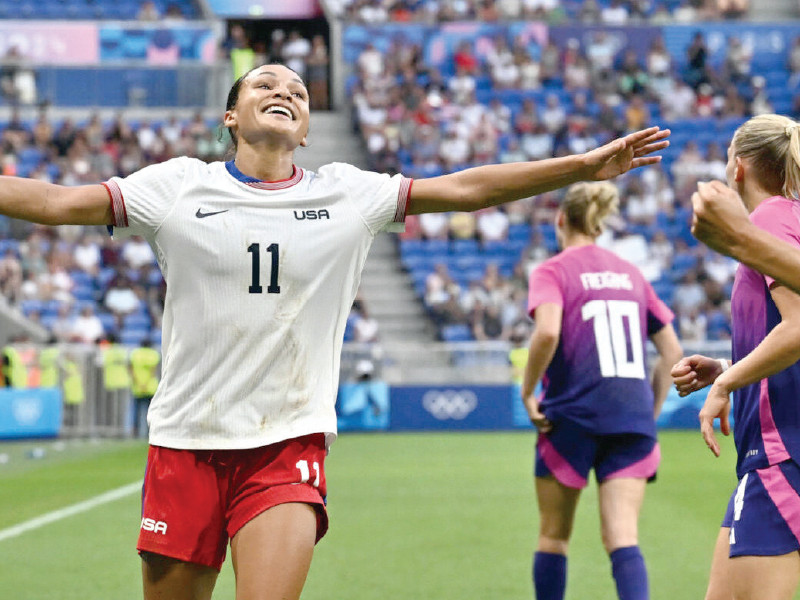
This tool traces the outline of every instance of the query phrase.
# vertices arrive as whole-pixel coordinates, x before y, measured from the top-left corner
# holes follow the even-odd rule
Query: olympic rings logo
[[[422,405],[432,416],[438,420],[462,420],[476,409],[478,402],[476,394],[469,390],[430,390],[424,394],[422,401]]]

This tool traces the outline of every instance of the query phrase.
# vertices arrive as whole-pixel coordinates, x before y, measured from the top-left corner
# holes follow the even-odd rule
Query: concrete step
[[[391,305],[379,303],[377,304],[369,303],[369,311],[370,315],[377,319],[381,327],[389,322],[393,319],[397,319],[406,324],[410,320],[414,319],[421,320],[427,320],[428,316],[421,307],[408,303],[396,303]]]
[[[361,291],[363,296],[370,306],[381,304],[395,305],[401,303],[420,304],[414,292],[404,287],[395,289],[371,288],[362,286]]]

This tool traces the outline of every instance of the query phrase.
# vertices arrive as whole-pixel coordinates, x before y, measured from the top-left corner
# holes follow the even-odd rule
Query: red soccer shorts
[[[280,504],[296,502],[310,504],[317,512],[317,541],[323,537],[329,525],[325,506],[326,484],[324,472],[325,445],[324,434],[319,433],[288,440],[264,447],[240,450],[181,450],[150,446],[143,488],[142,519],[137,547],[140,552],[150,552],[219,569],[224,561],[228,541],[249,521],[266,510]]]

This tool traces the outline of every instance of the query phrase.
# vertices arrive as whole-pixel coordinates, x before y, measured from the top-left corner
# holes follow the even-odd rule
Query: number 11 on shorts
[[[301,479],[300,483],[307,483],[310,478],[310,473],[308,461],[304,460],[300,460],[295,464],[301,475]],[[313,487],[319,487],[320,479],[319,463],[315,461],[312,465],[315,472],[315,478],[313,484],[312,482]]]

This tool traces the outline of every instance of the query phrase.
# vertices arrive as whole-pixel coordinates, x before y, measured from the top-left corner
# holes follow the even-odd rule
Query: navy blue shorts
[[[559,482],[568,487],[582,489],[587,485],[589,472],[593,467],[597,481],[601,483],[607,479],[628,477],[633,478],[654,479],[660,460],[660,448],[656,439],[652,436],[635,433],[609,434],[595,434],[565,421],[559,421],[551,431],[545,434],[539,433],[536,448],[535,474],[538,478],[553,475]]]
[[[790,460],[766,468],[748,472],[741,479],[729,502],[722,526],[731,528],[729,557],[742,556],[773,556],[791,553],[800,549],[800,466]]]

